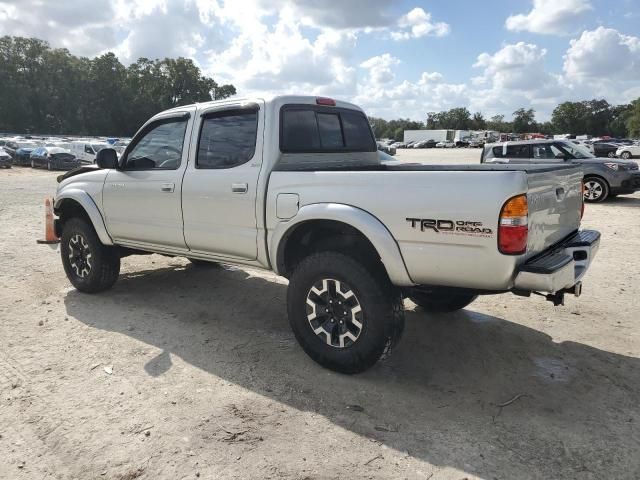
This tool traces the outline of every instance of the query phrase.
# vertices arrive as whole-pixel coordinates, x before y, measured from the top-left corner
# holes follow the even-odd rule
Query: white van
[[[111,147],[107,143],[96,141],[75,141],[71,142],[70,151],[83,163],[87,163],[91,164],[95,163],[96,153],[104,148]]]

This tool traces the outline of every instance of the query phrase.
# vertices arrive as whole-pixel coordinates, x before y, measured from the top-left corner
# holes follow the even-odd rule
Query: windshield
[[[585,147],[581,145],[575,144],[571,142],[561,142],[560,144],[564,150],[571,154],[575,158],[579,159],[592,158],[596,157]]]

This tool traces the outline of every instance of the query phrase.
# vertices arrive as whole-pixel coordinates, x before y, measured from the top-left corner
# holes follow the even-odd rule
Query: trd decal
[[[493,236],[493,230],[483,226],[482,222],[472,221],[460,221],[433,219],[405,218],[411,224],[411,228],[418,229],[423,232],[430,231],[441,234],[466,235],[488,237]]]

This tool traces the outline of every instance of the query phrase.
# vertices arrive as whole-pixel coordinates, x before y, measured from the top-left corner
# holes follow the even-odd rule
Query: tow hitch
[[[582,282],[577,282],[573,287],[567,288],[552,294],[546,294],[534,291],[533,292],[513,291],[513,293],[520,296],[524,296],[528,297],[532,294],[542,296],[548,301],[552,302],[556,306],[564,306],[564,300],[565,294],[570,294],[576,297],[580,297],[582,292]]]

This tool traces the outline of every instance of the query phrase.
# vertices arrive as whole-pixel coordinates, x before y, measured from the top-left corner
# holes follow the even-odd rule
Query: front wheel
[[[474,301],[478,296],[474,294],[463,290],[443,287],[439,288],[435,287],[428,289],[413,289],[408,297],[417,305],[427,312],[432,313],[444,313],[457,311],[463,309]]]
[[[111,288],[118,278],[120,267],[120,257],[116,248],[104,245],[100,241],[92,225],[82,218],[72,218],[64,223],[61,241],[61,256],[66,275],[76,289],[85,293],[97,293]]]
[[[623,153],[622,151],[621,158],[627,160],[631,158],[631,156],[630,152],[626,151],[624,151]]]
[[[51,171],[52,170],[52,166],[50,161],[47,161],[47,170]]]
[[[609,188],[607,183],[603,180],[599,178],[592,177],[585,179],[584,185],[584,201],[591,203],[596,203],[604,201],[609,195]]]
[[[613,151],[611,151],[607,153],[607,157],[610,158],[615,158],[616,156],[615,152]]]
[[[35,164],[34,160],[31,160],[31,168],[36,168],[35,165]]]
[[[299,264],[291,277],[287,297],[289,321],[297,340],[308,355],[319,364],[334,371],[351,374],[362,372],[373,366],[380,359],[388,355],[401,336],[404,324],[404,317],[400,294],[382,274],[366,267],[348,255],[332,252],[321,252],[308,257]]]

